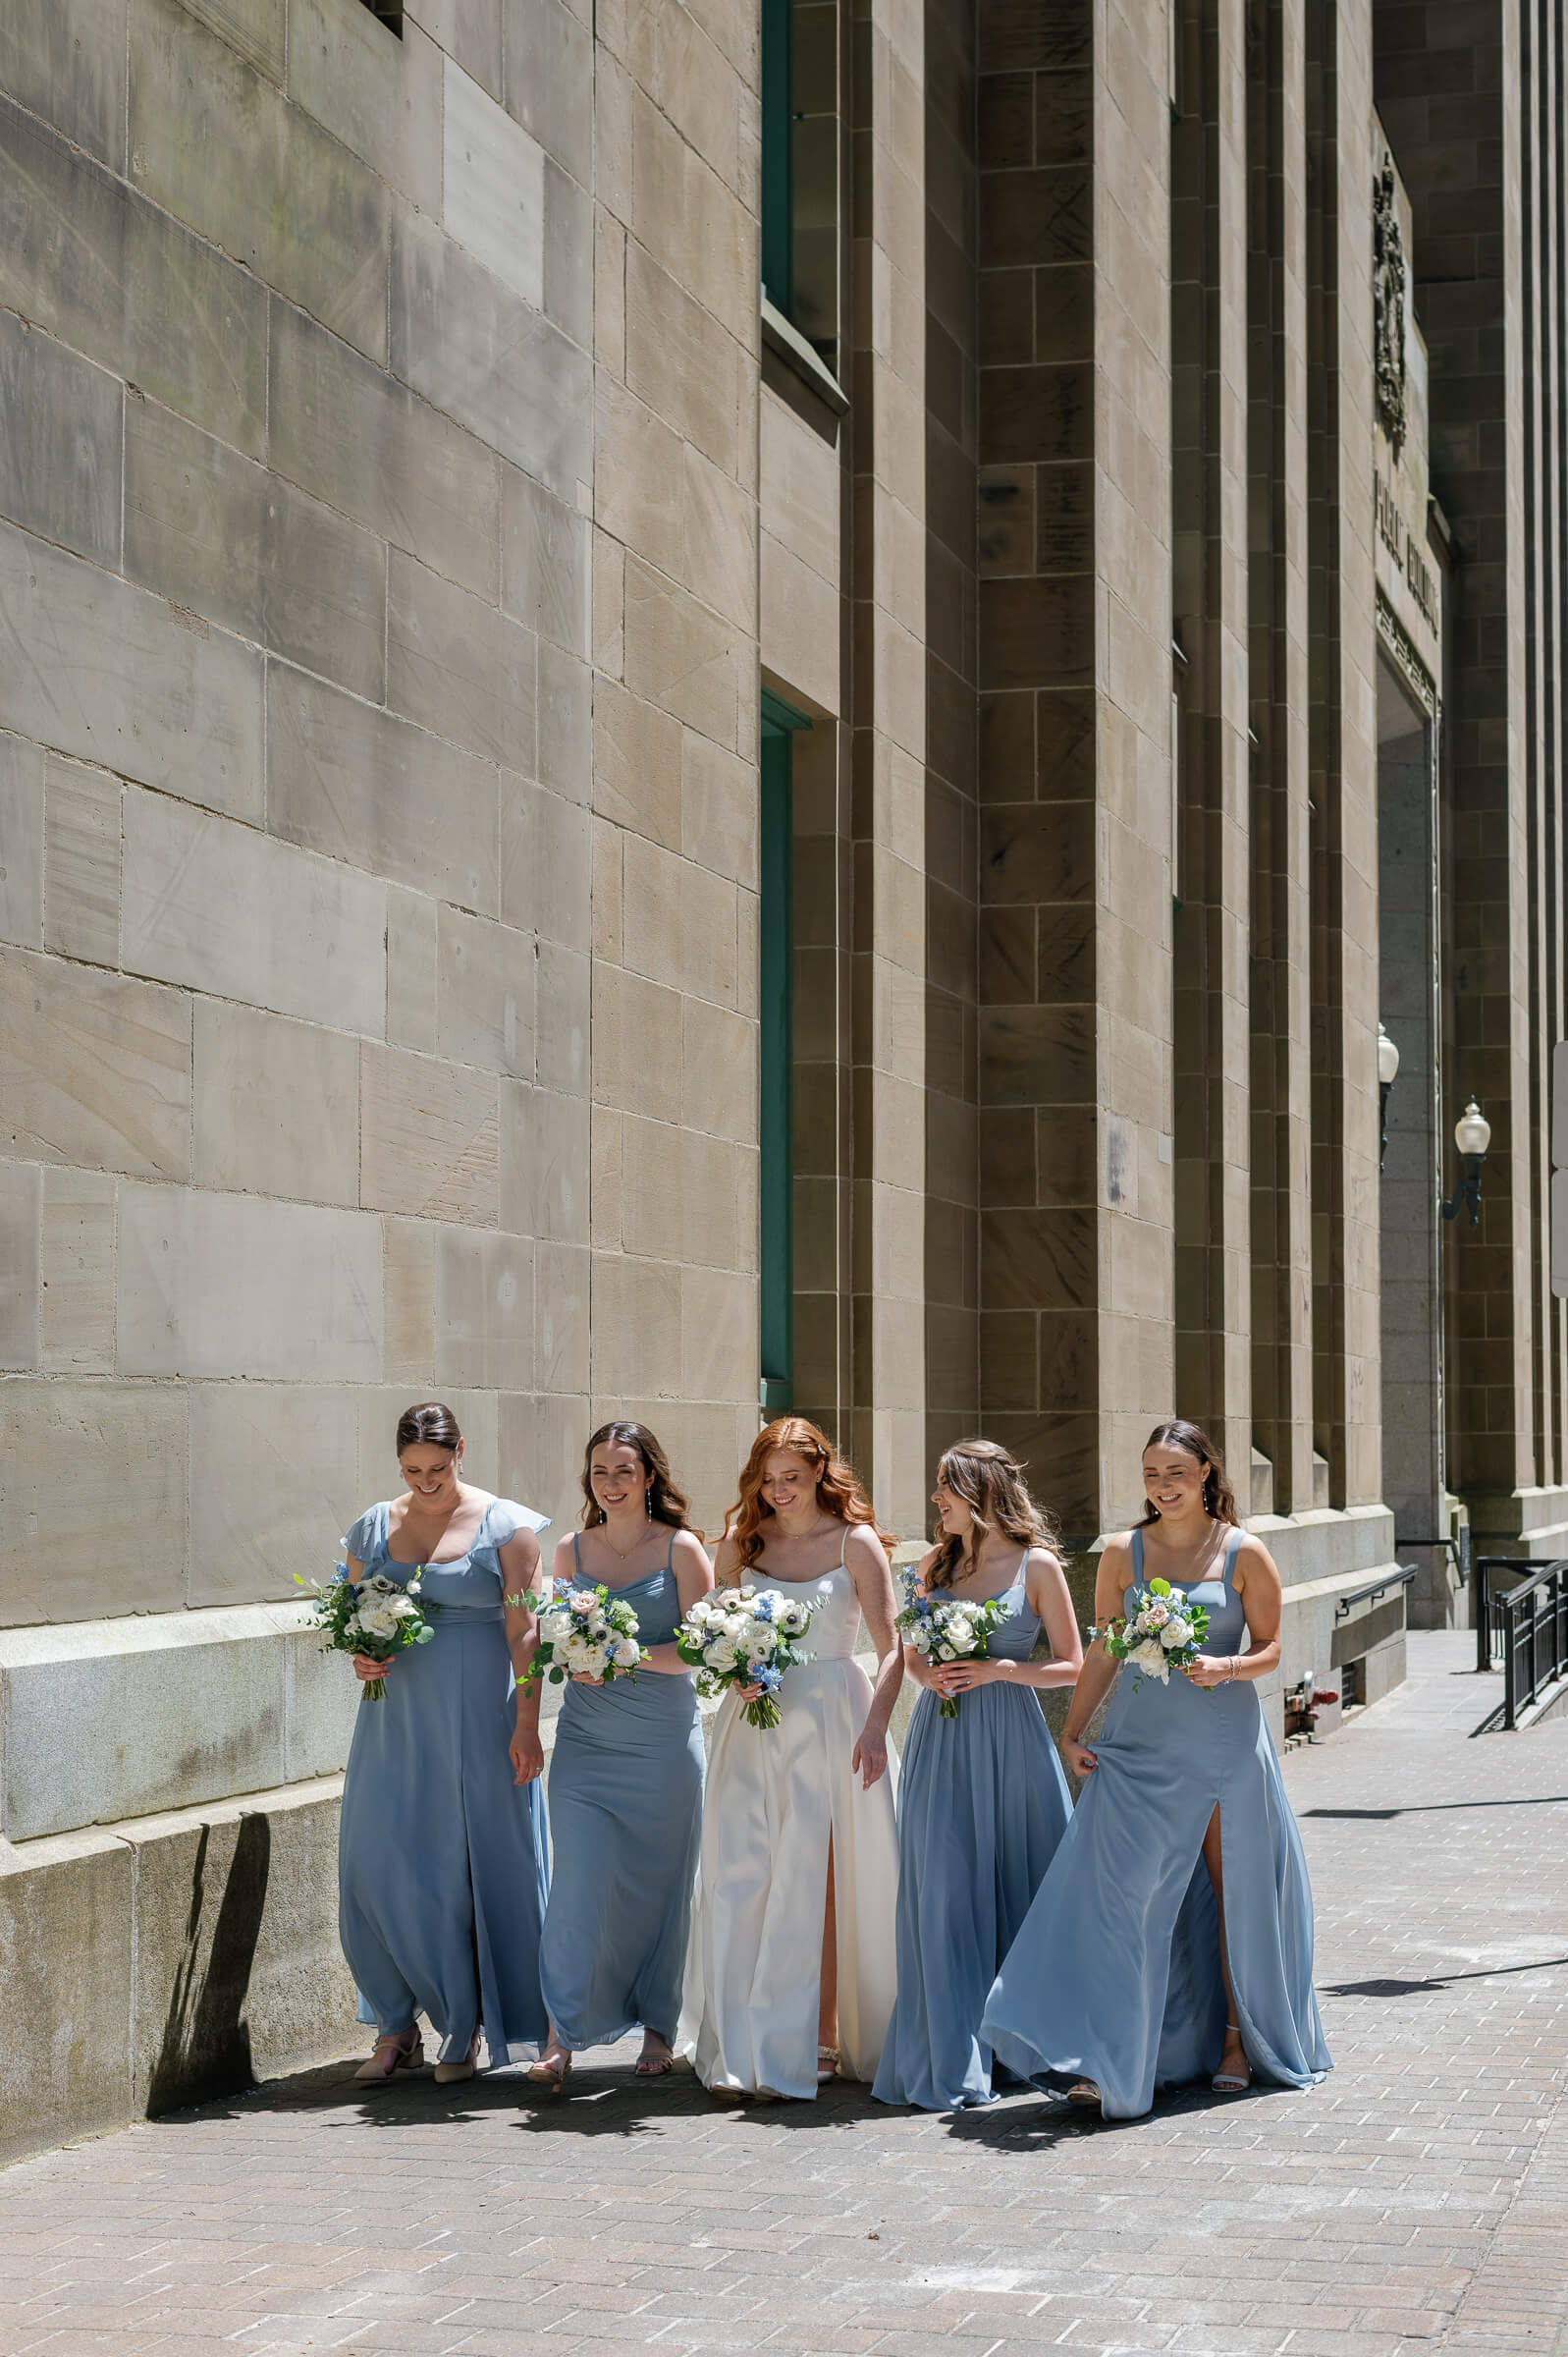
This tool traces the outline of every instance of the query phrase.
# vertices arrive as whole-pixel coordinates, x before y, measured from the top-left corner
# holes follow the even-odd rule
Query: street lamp
[[[1440,1203],[1441,1216],[1448,1222],[1456,1218],[1462,1203],[1469,1204],[1469,1226],[1474,1229],[1479,1226],[1481,1195],[1481,1168],[1490,1142],[1491,1126],[1481,1113],[1473,1096],[1454,1127],[1455,1143],[1463,1163],[1464,1178],[1455,1196]]]
[[[1384,1168],[1387,1143],[1387,1109],[1390,1092],[1398,1071],[1400,1060],[1398,1048],[1379,1019],[1377,1047],[1380,1122],[1379,1172]]]

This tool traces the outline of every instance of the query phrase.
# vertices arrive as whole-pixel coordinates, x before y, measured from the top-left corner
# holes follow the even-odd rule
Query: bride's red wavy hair
[[[761,1552],[774,1511],[761,1497],[761,1486],[767,1458],[783,1449],[798,1455],[815,1471],[817,1500],[821,1510],[849,1525],[868,1525],[886,1548],[895,1542],[880,1529],[870,1502],[853,1467],[838,1455],[824,1434],[806,1418],[788,1415],[771,1421],[758,1434],[739,1476],[739,1498],[726,1517],[726,1534],[736,1546],[740,1570],[752,1567]]]

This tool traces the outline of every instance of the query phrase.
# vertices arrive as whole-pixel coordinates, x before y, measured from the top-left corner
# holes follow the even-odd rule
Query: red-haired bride
[[[747,1723],[743,1695],[731,1692],[722,1705],[711,1752],[687,1999],[687,2031],[698,2075],[714,2091],[808,2098],[837,2071],[868,2083],[875,2075],[895,1993],[893,1920],[898,1865],[888,1726],[903,1673],[889,1562],[870,1505],[855,1475],[813,1424],[792,1415],[766,1426],[751,1450],[716,1559],[717,1584],[794,1592],[814,1609],[802,1665],[784,1672],[780,1726],[762,1729]],[[862,1617],[879,1658],[875,1684],[852,1656]]]

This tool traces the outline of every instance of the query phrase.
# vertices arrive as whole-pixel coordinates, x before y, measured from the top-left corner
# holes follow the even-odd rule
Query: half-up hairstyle
[[[996,1531],[1021,1547],[1055,1549],[1060,1542],[1053,1519],[1031,1497],[1024,1479],[1025,1467],[999,1444],[981,1437],[959,1442],[946,1452],[939,1462],[937,1480],[967,1507],[973,1518],[974,1531],[967,1567],[971,1568],[985,1538]],[[939,1537],[937,1554],[926,1574],[926,1589],[948,1586],[966,1568],[964,1541],[959,1536],[946,1533]]]
[[[591,1467],[594,1452],[601,1446],[629,1448],[636,1453],[650,1481],[645,1500],[649,1518],[676,1530],[691,1529],[688,1502],[673,1481],[669,1460],[655,1434],[635,1420],[622,1419],[606,1423],[592,1435],[585,1450],[581,1480],[585,1506],[581,1526],[587,1530],[603,1524],[607,1518],[592,1492]]]
[[[879,1529],[873,1507],[854,1469],[838,1456],[824,1434],[806,1418],[788,1415],[771,1421],[758,1434],[739,1475],[739,1498],[726,1517],[726,1535],[735,1544],[740,1571],[750,1569],[762,1552],[775,1513],[762,1496],[761,1487],[767,1458],[777,1451],[787,1451],[800,1456],[814,1472],[818,1508],[847,1525],[867,1525],[887,1548],[896,1542]]]
[[[1177,1418],[1158,1424],[1143,1447],[1145,1454],[1151,1449],[1176,1449],[1209,1465],[1203,1488],[1203,1506],[1210,1517],[1223,1524],[1241,1527],[1235,1500],[1218,1452],[1203,1429],[1190,1420]],[[1162,1518],[1154,1502],[1147,1499],[1141,1525],[1145,1526]]]

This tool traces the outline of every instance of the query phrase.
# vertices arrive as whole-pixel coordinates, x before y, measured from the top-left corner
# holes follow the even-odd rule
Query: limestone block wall
[[[670,8],[601,21],[552,0],[406,8],[400,37],[357,0],[72,0],[9,11],[1,47],[0,600],[12,654],[0,691],[0,1100],[6,1277],[0,1343],[13,1433],[2,1499],[11,1544],[0,1562],[0,1625],[286,1598],[362,1501],[389,1489],[396,1408],[431,1391],[454,1398],[477,1478],[564,1511],[590,1415],[625,1400],[657,1412],[710,1519],[725,1502],[754,1398],[756,517],[755,28]]]

